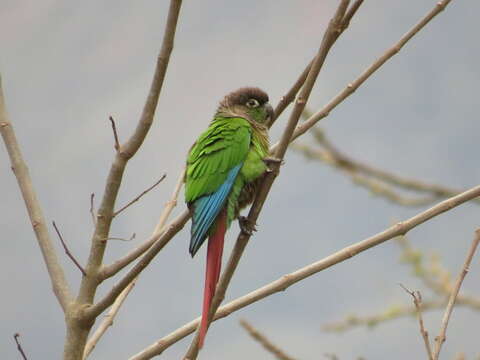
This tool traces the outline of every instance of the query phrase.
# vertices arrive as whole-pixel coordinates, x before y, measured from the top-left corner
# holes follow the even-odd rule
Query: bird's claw
[[[246,234],[246,235],[250,236],[254,233],[253,232],[257,231],[256,226],[256,224],[251,221],[246,217],[244,216],[240,216],[238,220],[239,220],[239,225],[242,233]]]
[[[275,170],[270,167],[271,164],[278,164],[282,165],[286,162],[282,159],[281,159],[273,157],[267,157],[263,159],[263,162],[267,165],[267,169],[266,172],[269,173],[273,172]]]

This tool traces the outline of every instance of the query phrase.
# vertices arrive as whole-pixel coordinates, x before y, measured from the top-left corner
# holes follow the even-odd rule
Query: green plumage
[[[243,88],[226,96],[220,105],[211,124],[207,129],[198,139],[190,151],[187,160],[187,166],[185,192],[185,200],[191,207],[195,207],[195,201],[216,191],[224,184],[230,171],[237,165],[241,165],[240,171],[236,177],[224,205],[227,212],[227,227],[237,217],[240,209],[250,203],[254,196],[256,180],[265,172],[266,166],[263,159],[268,156],[269,147],[266,123],[268,117],[272,116],[272,109],[268,102],[268,96],[258,88]]]

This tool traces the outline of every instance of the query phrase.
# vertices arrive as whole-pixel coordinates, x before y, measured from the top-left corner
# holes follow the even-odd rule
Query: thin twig
[[[475,230],[475,235],[465,261],[463,265],[462,269],[457,279],[453,290],[451,294],[443,317],[439,334],[435,339],[435,347],[433,355],[433,360],[438,360],[442,345],[445,341],[446,337],[446,333],[450,317],[458,295],[461,286],[465,277],[469,271],[469,267],[474,255],[477,248],[480,242],[480,229]]]
[[[411,291],[401,284],[399,284],[403,289],[413,297],[414,306],[415,306],[418,319],[419,323],[420,332],[422,336],[429,360],[433,360],[432,351],[428,331],[425,329],[422,314],[422,299],[420,291]]]
[[[283,276],[276,280],[232,301],[218,309],[213,320],[217,320],[227,316],[236,311],[278,292],[284,291],[291,286],[315,274],[339,263],[349,259],[371,248],[379,245],[400,235],[403,235],[412,229],[437,216],[479,196],[480,196],[480,185],[468,190],[456,196],[443,201],[428,209],[404,221],[400,222],[373,236],[344,248],[316,262],[301,268],[294,272]],[[137,354],[130,358],[133,360],[144,360],[160,354],[168,347],[192,333],[198,326],[200,322],[200,318],[196,318],[168,335],[160,339]]]
[[[114,147],[117,152],[120,150],[120,146],[119,139],[117,131],[115,122],[112,116],[109,116],[109,119],[111,123],[112,129],[114,136],[115,144],[114,142]]]
[[[118,237],[110,237],[106,240],[113,240],[124,241],[128,241],[126,242],[134,240],[136,236],[136,233],[133,233],[130,238],[127,239]]]
[[[250,323],[243,319],[241,319],[240,324],[247,332],[251,337],[261,344],[264,348],[278,359],[281,360],[296,360],[288,355],[284,351],[274,344],[264,335],[252,326]]]
[[[147,251],[164,231],[165,224],[173,209],[177,203],[177,199],[183,183],[185,168],[181,173],[177,182],[171,198],[166,204],[157,224],[150,238],[133,250],[121,258],[117,260],[112,264],[103,266],[100,272],[100,279],[107,279],[117,273]]]
[[[54,293],[65,313],[71,301],[72,295],[62,267],[59,262],[55,248],[52,243],[46,224],[41,206],[38,200],[27,165],[23,158],[12,124],[8,118],[2,87],[2,82],[0,77],[0,131],[8,153],[13,171],[15,175],[24,200],[27,211],[38,243],[41,250],[44,261],[46,265]]]
[[[134,203],[138,201],[142,197],[157,186],[158,185],[166,178],[166,174],[163,174],[161,178],[151,186],[145,190],[132,200],[128,203],[122,207],[118,210],[113,213],[113,217],[115,217]]]
[[[90,212],[92,220],[94,227],[96,224],[96,215],[94,205],[94,200],[95,194],[93,193],[91,193],[90,198]]]
[[[21,355],[24,360],[28,360],[28,359],[24,351],[18,338],[20,337],[20,335],[19,333],[15,333],[14,336],[13,336],[17,346],[17,350],[19,351]]]
[[[85,360],[90,354],[94,349],[97,343],[107,330],[107,329],[113,325],[113,321],[123,303],[130,292],[133,288],[136,282],[137,278],[135,278],[120,294],[117,298],[100,324],[93,334],[89,339],[85,347],[83,358]]]
[[[71,252],[69,250],[57,226],[56,225],[55,221],[52,221],[53,226],[60,240],[66,254],[74,263],[81,272],[82,272],[83,276],[86,276],[86,273],[84,269],[75,258]]]
[[[250,224],[255,224],[275,179],[278,174],[280,166],[285,154],[294,130],[304,109],[314,85],[327,56],[329,51],[337,38],[338,31],[341,31],[340,24],[349,4],[349,0],[342,0],[339,5],[324,34],[322,41],[299,96],[297,99],[281,138],[279,145],[274,155],[279,161],[272,165],[272,171],[266,174],[247,217]],[[248,243],[250,235],[241,232],[238,237],[230,258],[217,286],[212,302],[207,320],[207,330],[213,316],[223,300],[229,284],[237,267],[244,250]],[[194,360],[198,357],[199,331],[198,329],[184,358],[186,360]]]

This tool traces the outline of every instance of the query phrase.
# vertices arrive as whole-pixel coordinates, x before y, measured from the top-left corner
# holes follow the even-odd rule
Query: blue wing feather
[[[238,164],[230,170],[225,181],[215,192],[201,197],[193,202],[193,210],[191,233],[191,238],[189,250],[192,257],[193,257],[205,240],[208,234],[207,233],[214,222],[217,216],[224,205],[242,165],[243,164]]]

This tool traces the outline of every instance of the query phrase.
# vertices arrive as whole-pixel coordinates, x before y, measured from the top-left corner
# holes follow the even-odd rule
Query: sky
[[[100,198],[114,151],[108,115],[115,117],[120,139],[125,140],[137,123],[149,87],[166,20],[168,1],[114,1],[3,0],[0,5],[0,66],[7,107],[48,223],[55,220],[74,255],[84,264],[87,258],[92,227],[89,211],[90,193]],[[191,144],[208,125],[219,100],[230,91],[246,85],[264,88],[274,106],[314,55],[337,2],[332,0],[276,0],[229,2],[210,0],[183,2],[174,48],[153,125],[140,151],[128,165],[117,204],[123,205],[166,173],[165,181],[114,221],[111,236],[127,238],[136,233],[133,242],[110,242],[104,261],[110,263],[148,237],[172,191]],[[452,1],[451,5],[320,124],[335,144],[351,156],[397,174],[460,189],[476,186],[479,180],[477,102],[480,54],[477,44],[479,1]],[[326,353],[335,353],[340,359],[425,358],[423,343],[414,319],[402,319],[370,329],[358,328],[340,335],[323,332],[321,326],[350,314],[371,315],[393,304],[409,304],[411,299],[397,284],[430,293],[400,260],[399,245],[389,241],[213,324],[199,359],[274,359],[240,328],[238,320],[244,317],[297,359],[319,359]],[[226,301],[241,296],[284,275],[387,228],[392,222],[409,218],[426,208],[405,208],[372,195],[335,170],[290,151],[258,221],[258,232],[253,236],[228,291]],[[62,312],[56,301],[4,147],[0,146],[1,229],[0,278],[2,293],[0,311],[0,354],[3,359],[20,359],[12,337],[18,331],[29,359],[61,359],[65,332]],[[169,243],[140,278],[115,321],[92,354],[91,359],[126,359],[200,314],[205,252],[204,248],[192,261],[188,253],[189,224]],[[321,108],[435,6],[436,1],[392,1],[368,0],[332,50],[314,88],[308,107],[314,111]],[[478,223],[477,205],[465,204],[410,231],[409,240],[422,251],[439,254],[447,270],[458,273]],[[463,350],[470,360],[479,354],[477,337],[479,313],[460,307],[454,311],[442,355],[446,360]],[[78,289],[80,275],[49,229],[73,291]],[[466,293],[480,296],[480,262],[475,258],[463,287]],[[190,343],[190,336],[165,351],[160,358],[180,359]],[[426,326],[432,335],[438,332],[442,311],[425,313]],[[289,107],[271,131],[272,142],[278,140],[289,113]],[[239,229],[235,223],[227,236],[225,254],[227,258]],[[314,145],[311,135],[306,134],[298,142]],[[99,297],[114,283],[110,280],[99,290]],[[176,214],[186,207],[180,200]]]

